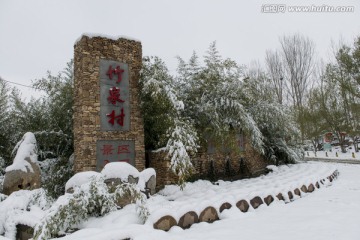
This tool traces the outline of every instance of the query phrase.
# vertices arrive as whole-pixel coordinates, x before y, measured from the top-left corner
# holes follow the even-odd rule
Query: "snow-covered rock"
[[[76,174],[68,180],[65,186],[65,191],[68,193],[72,193],[74,188],[90,182],[91,180],[96,179],[103,178],[105,182],[109,187],[113,186],[114,187],[124,182],[128,183],[137,184],[141,191],[145,191],[148,189],[150,194],[155,194],[156,182],[156,171],[152,168],[147,168],[140,173],[136,168],[129,164],[124,162],[113,162],[105,165],[101,173],[96,172],[92,171],[81,172]]]
[[[107,164],[106,164],[101,173],[104,176],[105,180],[110,179],[121,179],[121,181],[126,182],[130,182],[129,179],[129,175],[133,178],[138,179],[139,177],[139,172],[136,168],[129,164],[124,162],[112,162]]]
[[[41,187],[41,177],[40,168],[37,161],[37,146],[35,137],[33,133],[29,132],[25,134],[20,142],[18,142],[14,150],[17,151],[16,155],[13,161],[13,164],[7,167],[3,184],[3,193],[9,196],[12,192],[24,189],[29,190],[36,189]]]
[[[151,168],[147,168],[149,169],[146,169],[141,172],[140,171],[140,176],[138,186],[139,184],[140,189],[145,190],[147,189],[151,192],[148,192],[152,195],[156,193],[156,174],[155,169]]]
[[[5,171],[7,172],[16,170],[20,170],[25,172],[29,172],[29,171],[33,172],[33,168],[32,167],[31,162],[37,164],[37,148],[36,139],[34,134],[30,132],[26,132],[28,133],[25,133],[22,139],[17,144],[14,149],[14,151],[18,150],[17,151],[16,155],[13,161],[13,164],[7,167]]]
[[[71,177],[67,182],[65,186],[65,191],[72,194],[74,187],[79,187],[84,184],[87,183],[91,182],[93,180],[99,180],[97,179],[101,178],[102,174],[99,173],[94,171],[87,171],[83,172],[80,172]]]

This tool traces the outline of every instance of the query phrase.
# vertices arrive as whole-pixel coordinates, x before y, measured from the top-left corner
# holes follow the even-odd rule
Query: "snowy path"
[[[360,240],[360,165],[335,164],[327,163],[308,164],[319,169],[328,169],[337,168],[341,175],[334,181],[330,187],[323,187],[291,203],[287,204],[281,201],[276,201],[268,207],[264,205],[255,210],[245,213],[240,212],[236,207],[226,210],[220,214],[221,220],[211,224],[205,223],[194,224],[190,229],[184,230],[178,227],[174,227],[168,232],[153,229],[150,224],[142,225],[136,224],[134,215],[130,214],[131,208],[116,212],[102,219],[95,219],[87,223],[84,229],[62,239],[66,240],[103,240],[118,240],[126,238],[137,240],[177,240],[190,239],[199,240],[203,239],[210,240],[224,239],[229,240],[241,239],[246,240],[259,240],[263,239],[272,240],[283,240],[287,239],[298,240],[308,239],[313,240]]]
[[[242,214],[236,209],[229,210],[226,219],[210,224],[204,223],[192,226],[190,230],[173,229],[167,234],[163,235],[156,239],[225,239],[229,240],[234,239],[251,240],[255,239],[280,240],[284,239],[301,240],[305,239],[314,240],[356,240],[360,239],[360,166],[356,165],[336,165],[340,172],[339,178],[335,181],[331,187],[324,188],[294,202],[289,204],[285,204],[278,202],[268,207],[262,206],[258,211],[246,214]],[[153,239],[142,236],[134,239]]]

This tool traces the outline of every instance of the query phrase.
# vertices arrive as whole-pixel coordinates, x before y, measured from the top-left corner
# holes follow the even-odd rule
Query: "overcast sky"
[[[64,68],[66,63],[73,57],[73,46],[76,40],[85,32],[104,34],[115,36],[124,35],[141,40],[143,48],[143,55],[157,55],[165,61],[171,71],[176,69],[176,55],[188,59],[194,50],[202,57],[211,42],[216,40],[218,48],[222,56],[231,58],[242,64],[247,64],[254,60],[263,61],[266,49],[274,49],[279,47],[279,36],[300,33],[309,37],[316,43],[316,49],[319,57],[327,58],[330,51],[331,41],[337,42],[342,38],[345,42],[352,43],[355,37],[360,35],[360,0],[334,0],[330,1],[314,0],[291,1],[287,0],[258,0],[254,1],[224,0],[126,0],[0,0],[0,76],[6,80],[23,84],[30,85],[32,80],[45,76],[47,70],[56,73]],[[289,12],[288,6],[354,6],[354,12],[333,13],[325,12]],[[286,9],[284,13],[262,13],[262,6],[266,4],[286,4]],[[24,87],[19,87],[26,98],[40,94]]]

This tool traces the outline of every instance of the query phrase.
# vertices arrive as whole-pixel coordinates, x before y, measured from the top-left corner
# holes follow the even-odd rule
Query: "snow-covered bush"
[[[34,132],[38,145],[38,149],[39,161],[41,161],[47,159],[55,158],[59,158],[63,156],[68,156],[72,153],[73,149],[72,142],[72,137],[67,134],[63,133],[63,131],[55,131],[51,130],[53,131],[40,131]]]
[[[15,239],[16,229],[16,224],[23,224],[28,226],[33,227],[38,223],[43,216],[45,211],[52,203],[52,199],[49,199],[43,189],[36,189],[31,191],[27,190],[21,190],[13,193],[1,202],[0,207],[0,235],[4,235],[9,238]]]
[[[64,156],[52,159],[47,159],[39,163],[41,168],[42,178],[42,184],[43,188],[47,191],[48,195],[55,199],[64,194],[66,181],[67,182],[73,174],[73,163],[74,157],[73,155],[68,158]]]
[[[197,144],[198,138],[196,134],[196,131],[192,125],[187,121],[183,121],[175,120],[175,126],[173,129],[169,129],[170,134],[168,142],[166,148],[168,152],[168,156],[171,160],[171,164],[170,167],[173,172],[178,175],[179,179],[179,184],[184,188],[185,181],[191,174],[193,168],[190,157],[190,153],[194,153],[197,152]]]
[[[102,174],[94,171],[83,171],[85,172],[81,172],[77,173],[74,175],[66,182],[65,187],[65,192],[69,193],[73,193],[75,187],[79,187],[82,185],[92,181],[93,180],[100,179],[102,176]]]
[[[300,132],[291,116],[292,116],[285,106],[272,102],[266,102],[258,101],[249,109],[257,124],[263,136],[265,156],[272,161],[276,165],[280,164],[295,163],[303,159],[303,155],[301,145],[297,143],[300,138]]]
[[[102,216],[111,211],[115,210],[116,206],[111,195],[108,193],[107,188],[104,182],[95,180],[86,184],[85,184],[78,188],[76,188],[74,194],[66,194],[60,197],[46,213],[46,215],[36,227],[34,235],[34,239],[49,239],[65,232],[72,227],[87,219],[90,216]]]
[[[5,161],[1,156],[0,158],[0,176],[4,175],[5,173]]]
[[[136,210],[139,217],[144,224],[150,214],[146,205],[146,196],[142,193],[140,189],[136,184],[127,183],[123,183],[121,184],[116,186],[116,188],[113,193],[113,196],[115,201],[118,199],[126,198],[132,202],[130,203],[135,203],[136,205]]]
[[[93,180],[80,186],[74,186],[74,194],[66,194],[62,196],[53,204],[51,208],[46,211],[45,216],[36,227],[34,235],[34,240],[47,239],[63,234],[70,229],[79,226],[77,225],[92,216],[96,217],[105,215],[108,213],[117,209],[116,201],[118,197],[122,197],[126,193],[130,193],[134,198],[134,202],[137,202],[138,206],[138,214],[141,219],[146,219],[148,212],[145,203],[145,198],[136,185],[126,183],[118,185],[114,192],[110,192],[103,178],[94,178]]]
[[[0,193],[2,192],[3,186],[2,188],[3,184],[5,171],[5,161],[1,156],[0,159]],[[0,200],[1,202],[1,198]]]

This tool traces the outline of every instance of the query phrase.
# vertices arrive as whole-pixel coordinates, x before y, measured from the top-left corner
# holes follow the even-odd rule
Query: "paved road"
[[[360,164],[360,160],[344,159],[325,158],[319,158],[305,157],[305,161],[309,161],[326,162],[341,163],[356,164]]]

